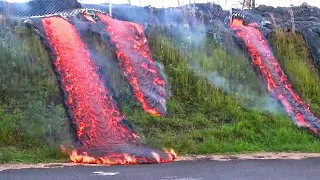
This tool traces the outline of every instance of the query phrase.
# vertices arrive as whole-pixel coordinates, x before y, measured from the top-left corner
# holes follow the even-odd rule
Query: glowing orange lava
[[[153,163],[164,163],[172,161],[177,158],[176,157],[176,153],[172,150],[168,153],[169,157],[168,159],[164,159],[160,157],[160,155],[156,152],[151,152],[152,155],[154,160],[153,160],[149,158],[138,157],[123,153],[124,154],[118,154],[112,153],[107,156],[97,157],[99,158],[95,157],[89,155],[85,152],[81,154],[76,150],[73,150],[70,154],[70,158],[73,162],[77,163],[98,164],[102,164],[115,165],[120,164],[124,165],[129,164]]]
[[[319,129],[319,119],[313,115],[309,109],[308,105],[304,103],[297,93],[295,93],[290,84],[286,75],[282,69],[278,61],[272,52],[267,41],[259,29],[257,23],[252,23],[247,26],[244,26],[244,21],[238,18],[234,18],[231,24],[231,28],[236,32],[237,36],[243,40],[247,46],[252,56],[253,63],[258,67],[266,81],[269,92],[280,101],[285,108],[288,114],[296,120],[298,125],[306,127],[313,131],[315,133],[317,133]]]
[[[110,164],[110,165],[119,164],[156,163],[172,161],[176,156],[174,151],[163,152],[139,145],[138,142],[139,137],[132,129],[128,129],[124,124],[124,117],[118,109],[109,91],[97,73],[97,68],[94,62],[91,58],[88,47],[84,44],[74,26],[62,17],[54,16],[41,19],[43,28],[47,39],[53,51],[52,53],[54,66],[57,73],[60,85],[66,98],[65,102],[70,118],[76,126],[77,136],[81,146],[74,149],[69,153],[71,161],[78,163],[87,163]],[[61,150],[64,152],[68,152],[62,145]]]
[[[90,57],[89,51],[86,46],[81,40],[75,28],[67,21],[59,17],[51,17],[42,19],[44,29],[45,27],[47,37],[54,47],[56,56],[55,65],[57,70],[61,76],[61,83],[68,95],[66,102],[68,106],[73,112],[72,118],[78,129],[78,137],[83,145],[88,146],[97,146],[106,145],[111,140],[118,142],[123,142],[127,140],[122,138],[122,134],[126,134],[126,137],[130,137],[130,139],[135,140],[133,136],[126,132],[125,129],[118,125],[123,118],[116,106],[111,96],[96,72],[96,68]],[[110,134],[116,135],[112,139],[104,138],[110,136]]]
[[[144,29],[142,26],[135,23],[122,21],[113,19],[109,16],[101,13],[96,13],[102,23],[104,23],[107,31],[110,35],[112,41],[115,45],[115,49],[119,60],[120,67],[130,83],[136,98],[141,104],[143,109],[147,112],[156,116],[166,116],[166,99],[167,101],[166,83],[164,79],[159,73],[154,61],[152,59],[146,38],[144,34]]]

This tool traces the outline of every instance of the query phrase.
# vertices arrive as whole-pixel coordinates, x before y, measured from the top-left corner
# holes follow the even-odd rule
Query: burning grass
[[[117,70],[111,71],[109,75],[114,88],[115,100],[119,102],[121,110],[133,124],[140,135],[142,142],[157,148],[168,147],[174,148],[178,154],[197,154],[228,153],[264,151],[290,151],[320,152],[320,141],[309,133],[296,127],[286,115],[267,113],[253,104],[254,100],[241,95],[238,91],[232,91],[228,93],[222,88],[217,88],[209,83],[206,76],[190,68],[190,59],[199,59],[200,63],[204,68],[203,72],[216,71],[229,82],[240,82],[258,95],[263,95],[265,91],[262,86],[255,86],[260,83],[255,77],[255,73],[248,66],[247,60],[242,56],[226,52],[210,39],[197,49],[185,49],[185,44],[175,41],[159,32],[154,32],[149,39],[150,48],[156,59],[163,64],[171,86],[172,97],[168,102],[168,118],[153,117],[144,112],[130,93],[128,85]],[[18,27],[15,32],[8,33],[1,29],[0,58],[0,118],[0,163],[15,162],[42,162],[57,159],[68,160],[60,152],[60,144],[70,139],[67,123],[58,88],[47,53],[39,39],[35,35],[25,28]],[[302,69],[303,74],[310,74],[304,79],[302,75],[297,76],[300,80],[296,81],[292,78],[293,84],[302,95],[303,99],[310,98],[311,108],[315,108],[320,104],[316,100],[318,83],[314,81],[316,74],[310,73],[299,64],[299,68],[289,68],[283,62],[288,56],[295,57],[297,63],[306,62],[308,53],[297,49],[295,45],[302,39],[292,39],[290,34],[279,34],[277,41],[272,41],[280,61],[291,79],[298,69]],[[92,40],[102,54],[115,59],[115,55],[108,46],[103,45],[93,36]],[[22,39],[24,43],[20,43]]]

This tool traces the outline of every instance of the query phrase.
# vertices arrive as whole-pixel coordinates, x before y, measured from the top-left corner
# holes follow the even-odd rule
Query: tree
[[[109,14],[112,18],[112,7],[111,0],[109,0]]]
[[[289,9],[289,13],[291,17],[292,29],[291,29],[294,34],[295,34],[296,29],[295,24],[294,16],[293,7],[294,6],[292,3]]]
[[[246,8],[250,9],[255,8],[256,2],[255,4],[255,0],[243,0],[242,7],[242,9]]]

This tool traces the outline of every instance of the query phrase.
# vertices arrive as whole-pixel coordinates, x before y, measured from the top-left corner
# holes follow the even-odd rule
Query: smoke
[[[32,10],[32,5],[30,4],[34,3],[30,0],[31,1],[0,1],[0,10],[1,14],[8,17],[9,16],[24,16],[30,14],[30,13]]]
[[[231,52],[235,52],[247,61],[246,66],[252,66],[243,53],[233,49],[237,49],[234,42],[229,41],[222,35],[225,34],[232,37],[230,30],[226,26],[221,14],[217,13],[210,14],[210,20],[209,24],[205,24],[198,15],[193,12],[198,11],[206,11],[206,9],[193,9],[199,7],[189,6],[185,6],[177,8],[155,9],[149,7],[143,8],[125,6],[127,7],[116,7],[115,5],[113,13],[115,18],[130,21],[144,23],[148,22],[148,25],[155,26],[155,28],[164,28],[168,30],[170,38],[182,43],[186,56],[191,57],[193,48],[197,48],[203,46],[208,40],[206,34],[208,31],[214,29],[214,36],[213,41],[221,46],[226,51]],[[210,84],[234,96],[246,105],[251,108],[278,114],[283,111],[280,105],[271,97],[262,82],[256,85],[260,88],[255,88],[247,82],[251,79],[245,79],[245,83],[237,78],[231,79],[228,74],[238,74],[233,72],[229,69],[218,63],[213,63],[217,66],[213,69],[209,70],[201,66],[201,59],[189,58],[189,67],[195,71],[198,75],[207,79]],[[215,49],[212,49],[213,53],[204,58],[215,59],[220,58],[214,54]],[[256,73],[252,70],[251,76],[256,79]],[[230,62],[236,64],[241,60],[234,60],[238,62]],[[256,89],[265,89],[265,91],[260,91]],[[228,70],[224,73],[220,73],[226,70]]]
[[[194,28],[188,24],[171,19],[172,16],[165,16],[166,21],[173,22],[171,27],[170,34],[174,40],[182,43],[184,47],[183,48],[185,54],[188,59],[189,67],[193,70],[200,76],[206,78],[211,85],[233,96],[246,106],[253,109],[277,114],[284,113],[284,110],[280,104],[273,98],[269,94],[266,87],[254,71],[252,66],[249,62],[249,58],[245,54],[245,53],[238,48],[232,38],[232,32],[224,26],[223,22],[218,20],[212,21],[211,28],[213,29],[211,33],[212,39],[208,39],[207,29],[198,30],[202,28]],[[216,46],[212,48],[212,53],[206,53],[204,49],[208,49],[207,42],[216,44]],[[221,59],[224,56],[233,56],[237,58],[231,58],[235,62],[225,59]],[[215,66],[212,68],[208,68],[204,67],[203,62],[207,63]],[[194,26],[200,27],[202,23],[196,22]],[[235,77],[238,76],[242,76],[243,73],[250,77]],[[238,68],[237,64],[244,69]],[[197,52],[195,51],[203,51],[204,52]],[[251,71],[249,72],[243,72],[245,71]]]
[[[283,113],[284,113],[283,109],[278,102],[274,99],[267,93],[259,93],[255,91],[249,87],[247,85],[236,82],[232,82],[232,83],[223,76],[221,75],[216,71],[207,71],[202,68],[199,64],[200,63],[190,63],[190,68],[194,70],[199,76],[204,77],[208,80],[208,84],[209,83],[215,87],[220,89],[228,93],[233,95],[238,98],[248,107],[257,110],[259,110],[276,114]],[[259,84],[256,85],[259,86]]]

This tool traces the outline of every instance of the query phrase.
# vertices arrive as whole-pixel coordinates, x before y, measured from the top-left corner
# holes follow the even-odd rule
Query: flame
[[[252,23],[245,27],[243,20],[238,18],[234,18],[231,24],[231,28],[235,31],[237,36],[243,40],[247,46],[252,56],[253,63],[261,72],[263,76],[267,83],[267,87],[271,95],[277,98],[282,104],[286,110],[289,115],[297,121],[298,126],[303,126],[308,128],[317,134],[319,127],[319,119],[312,114],[309,108],[309,105],[305,104],[297,93],[295,93],[291,86],[287,77],[276,58],[269,47],[268,42],[258,28],[258,23]]]
[[[159,73],[154,61],[152,60],[151,55],[146,38],[144,34],[144,29],[142,26],[135,23],[122,21],[113,19],[109,16],[101,13],[96,13],[101,22],[105,24],[107,32],[111,35],[111,40],[115,45],[116,54],[119,60],[120,67],[128,80],[133,90],[136,99],[141,103],[142,107],[146,112],[156,116],[166,116],[166,101],[168,97],[166,90],[166,83],[164,79]]]
[[[167,155],[168,154],[170,157],[169,158],[173,160],[177,158],[177,153],[173,150],[175,149],[169,148],[171,149],[164,149]]]
[[[48,41],[54,57],[53,62],[56,71],[58,75],[59,83],[65,96],[65,102],[70,118],[76,126],[77,134],[80,143],[80,147],[74,149],[69,153],[65,147],[61,146],[62,152],[69,154],[70,160],[77,163],[111,164],[109,165],[120,164],[155,163],[172,161],[176,157],[168,153],[156,152],[148,148],[140,149],[147,153],[143,154],[135,155],[134,151],[129,148],[140,148],[137,143],[139,138],[137,134],[123,125],[124,116],[119,111],[108,89],[100,79],[96,66],[90,55],[89,50],[80,37],[75,27],[65,19],[57,16],[42,18],[42,25],[46,36],[45,37]],[[127,145],[128,149],[115,148],[114,145]],[[148,153],[153,155],[153,157],[147,157]]]
[[[153,156],[154,160],[150,159],[151,158],[138,157],[124,153],[122,154],[115,154],[117,153],[108,154],[108,156],[96,157],[91,156],[86,152],[80,153],[76,150],[72,150],[71,154],[70,152],[70,160],[76,163],[96,164],[117,165],[119,164],[124,165],[132,164],[147,163],[164,163],[172,161],[176,159],[176,155],[174,151],[168,152],[166,153],[169,158],[167,159],[161,158],[160,154],[156,152],[151,152],[152,157]]]

